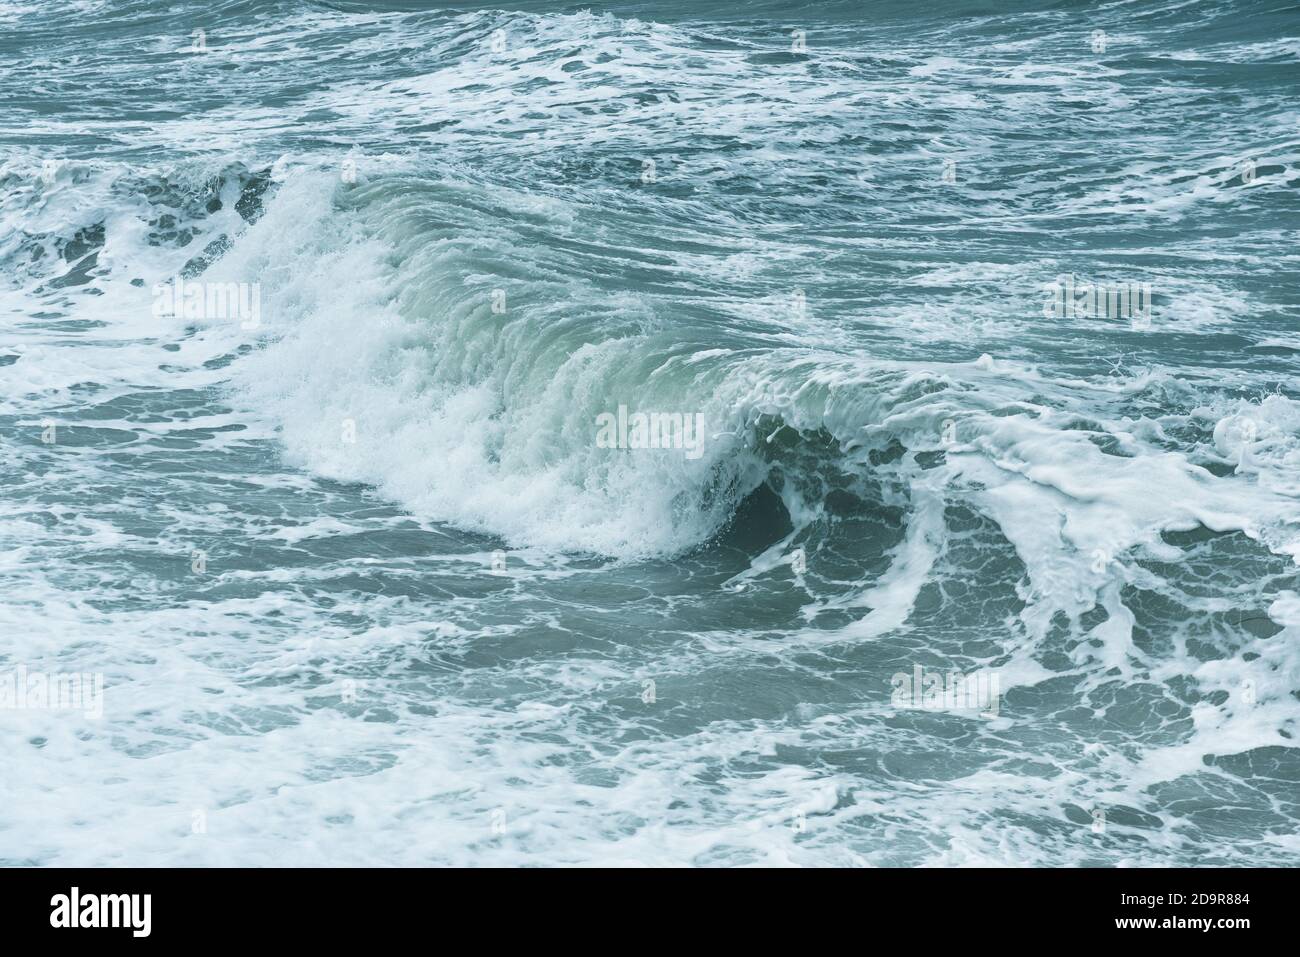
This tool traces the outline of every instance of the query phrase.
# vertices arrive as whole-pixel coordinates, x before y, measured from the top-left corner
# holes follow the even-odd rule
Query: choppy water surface
[[[421,9],[416,4],[97,1],[0,5],[0,671],[103,675],[102,719],[47,707],[0,710],[0,861],[44,864],[566,864],[1045,865],[1294,864],[1300,859],[1300,388],[1300,8],[1280,2],[951,3],[657,4]],[[697,450],[605,448],[595,423],[620,408],[702,418]],[[923,670],[997,688],[993,708],[900,707],[895,676]],[[1050,283],[1065,278],[1151,293],[1144,315],[1051,309]],[[157,315],[176,278],[247,295],[233,315]]]

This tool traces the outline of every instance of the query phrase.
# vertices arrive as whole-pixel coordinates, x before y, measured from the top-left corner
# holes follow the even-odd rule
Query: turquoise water
[[[108,2],[0,4],[0,675],[103,675],[102,717],[54,706],[0,708],[0,862],[37,864],[1294,865],[1300,858],[1300,388],[1300,7],[1267,2],[667,4],[426,8],[420,4]],[[977,702],[898,699],[899,680],[922,670],[993,692]],[[658,449],[635,442],[620,409],[680,421]],[[172,310],[177,284],[205,304]]]

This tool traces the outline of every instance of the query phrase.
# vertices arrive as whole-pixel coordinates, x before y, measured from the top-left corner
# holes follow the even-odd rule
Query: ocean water
[[[0,773],[0,863],[54,865],[1279,865],[1300,863],[1300,10],[1284,0],[720,3],[432,5],[294,0],[13,2],[0,2]],[[664,449],[638,447],[637,415],[682,416]],[[82,697],[38,696],[31,676],[84,678]],[[934,676],[978,694],[932,696]]]

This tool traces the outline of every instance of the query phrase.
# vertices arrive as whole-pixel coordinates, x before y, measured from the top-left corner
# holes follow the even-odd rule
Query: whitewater
[[[296,0],[9,2],[0,2],[0,853],[4,865],[1296,866],[1300,851],[1300,12],[1262,0],[974,3],[668,3],[460,5]]]

